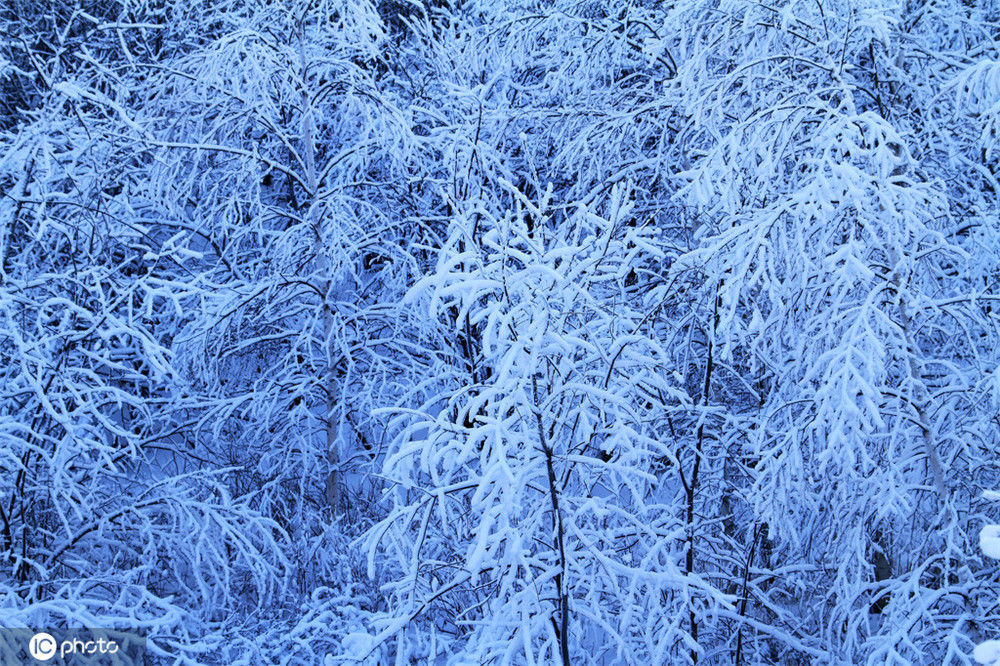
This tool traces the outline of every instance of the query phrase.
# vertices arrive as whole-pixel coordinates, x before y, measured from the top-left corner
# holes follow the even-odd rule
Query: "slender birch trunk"
[[[314,251],[318,261],[319,273],[319,290],[323,295],[323,343],[325,362],[323,387],[327,396],[323,408],[323,420],[326,450],[331,469],[326,481],[326,497],[335,514],[339,511],[341,489],[339,469],[340,457],[337,448],[337,427],[334,415],[336,406],[335,395],[336,374],[332,344],[334,332],[333,294],[334,282],[331,273],[331,265],[328,248],[323,244],[322,219],[317,215],[318,195],[317,169],[314,144],[315,132],[309,93],[306,83],[308,79],[308,65],[305,53],[305,42],[304,27],[300,25],[299,44],[300,74],[301,82],[303,163],[305,171],[305,182],[308,189],[305,203],[307,207],[306,218],[314,233]]]

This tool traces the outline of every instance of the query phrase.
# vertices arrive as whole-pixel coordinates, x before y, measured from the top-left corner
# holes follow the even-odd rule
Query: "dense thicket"
[[[116,626],[142,630],[162,663],[782,663],[973,664],[975,645],[1000,633],[1000,553],[993,489],[1000,489],[1000,221],[1000,5],[990,2],[680,0],[666,3],[592,1],[148,0],[10,2],[0,12],[0,626]],[[974,657],[1000,661],[1000,644],[987,644]]]

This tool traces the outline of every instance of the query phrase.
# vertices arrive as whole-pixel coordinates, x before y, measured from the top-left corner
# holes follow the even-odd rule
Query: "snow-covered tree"
[[[398,433],[386,463],[387,474],[397,482],[394,511],[372,530],[371,542],[399,558],[398,567],[408,573],[392,586],[395,603],[374,643],[398,635],[400,652],[428,646],[402,629],[423,615],[453,628],[463,652],[479,662],[665,663],[693,645],[685,626],[689,604],[717,603],[721,596],[699,577],[684,574],[685,527],[671,493],[663,491],[656,469],[677,463],[657,415],[667,401],[686,401],[649,319],[650,296],[628,283],[633,270],[655,270],[662,260],[661,233],[633,218],[627,189],[614,187],[600,216],[587,208],[555,206],[550,188],[533,201],[508,184],[510,205],[501,213],[478,208],[456,215],[434,272],[415,286],[410,296],[446,322],[466,322],[480,331],[482,346],[477,383],[454,385],[396,417]]]
[[[776,539],[774,557],[801,566],[758,594],[762,605],[803,585],[825,590],[823,597],[804,596],[796,610],[797,633],[838,659],[907,663],[969,654],[960,610],[973,582],[966,560],[971,544],[969,457],[980,446],[995,448],[997,439],[982,428],[993,415],[981,408],[983,395],[991,395],[996,358],[995,316],[979,301],[998,265],[995,245],[981,242],[995,233],[976,187],[957,165],[964,128],[939,117],[927,88],[945,85],[955,73],[930,65],[929,80],[913,85],[902,69],[927,57],[905,38],[919,21],[932,24],[936,13],[873,2],[852,2],[828,12],[822,3],[788,2],[778,8],[737,1],[710,6],[689,2],[668,19],[690,28],[678,81],[689,119],[684,141],[697,159],[682,175],[681,192],[702,217],[697,247],[677,260],[675,270],[702,272],[705,291],[718,297],[718,358],[735,365],[745,381],[758,381],[765,387],[754,415],[730,435],[733,448],[753,469],[740,495]]]
[[[64,115],[65,99],[50,97],[16,136],[5,137],[0,176],[6,195],[0,203],[0,422],[0,552],[4,573],[0,586],[3,626],[118,626],[149,632],[152,652],[198,660],[196,644],[212,644],[221,615],[264,608],[282,586],[287,568],[279,526],[226,487],[232,472],[223,465],[178,470],[173,461],[184,449],[177,415],[189,396],[173,365],[172,338],[185,314],[173,281],[185,258],[159,228],[135,214],[132,184],[107,167],[128,159],[87,121]]]

